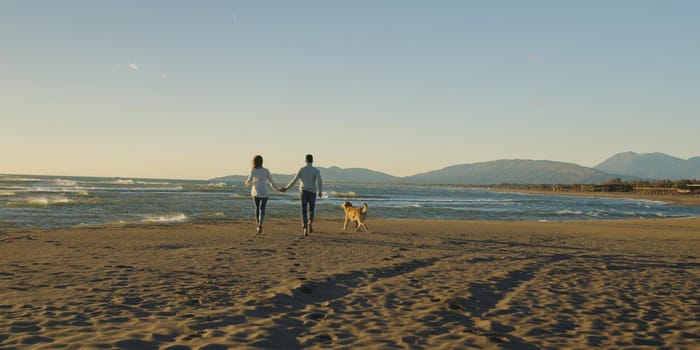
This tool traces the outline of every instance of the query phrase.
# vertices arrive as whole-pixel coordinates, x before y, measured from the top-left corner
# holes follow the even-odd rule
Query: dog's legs
[[[369,231],[367,226],[366,223],[363,223],[363,225],[366,233],[367,232]]]
[[[348,222],[348,217],[346,214],[344,222],[343,230],[346,231]]]

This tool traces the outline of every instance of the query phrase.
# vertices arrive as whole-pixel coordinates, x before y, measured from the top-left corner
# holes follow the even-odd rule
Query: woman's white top
[[[267,185],[268,181],[276,190],[277,187],[272,180],[269,170],[263,167],[259,168],[253,168],[249,176],[245,181],[245,186],[247,187],[252,185],[251,192],[251,196],[255,197],[266,198],[268,197],[269,193]]]

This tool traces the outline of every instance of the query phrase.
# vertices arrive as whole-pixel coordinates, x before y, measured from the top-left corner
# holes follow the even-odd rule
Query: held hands
[[[318,192],[318,197],[321,198],[322,198],[322,192]]]
[[[287,188],[283,187],[278,189],[279,191],[279,192],[283,193],[286,192]]]

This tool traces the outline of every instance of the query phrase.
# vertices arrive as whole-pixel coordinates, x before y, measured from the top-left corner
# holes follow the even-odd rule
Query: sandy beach
[[[259,348],[282,349],[317,348],[352,349],[527,349],[598,348],[635,349],[642,347],[688,349],[700,347],[700,218],[623,221],[571,222],[504,222],[369,220],[370,233],[342,232],[342,219],[317,222],[315,234],[303,239],[296,220],[268,221],[264,235],[254,235],[252,222],[62,229],[58,230],[0,233],[0,349],[46,348],[197,349]]]

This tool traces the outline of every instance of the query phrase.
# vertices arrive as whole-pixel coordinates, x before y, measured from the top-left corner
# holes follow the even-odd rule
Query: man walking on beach
[[[300,181],[301,203],[301,211],[304,236],[308,236],[311,233],[313,233],[313,224],[315,208],[315,198],[317,193],[320,199],[322,196],[322,179],[319,170],[313,166],[313,156],[310,154],[306,154],[306,166],[300,168],[295,177],[291,180],[287,186],[280,189],[284,192],[293,186],[298,181]]]

